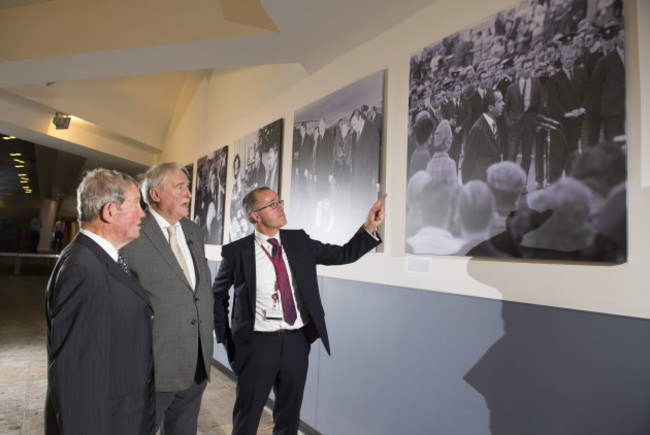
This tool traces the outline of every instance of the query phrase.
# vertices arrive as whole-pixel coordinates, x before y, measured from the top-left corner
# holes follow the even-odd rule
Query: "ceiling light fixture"
[[[70,122],[71,117],[67,113],[57,112],[54,117],[52,122],[55,126],[57,130],[60,129],[68,129]]]

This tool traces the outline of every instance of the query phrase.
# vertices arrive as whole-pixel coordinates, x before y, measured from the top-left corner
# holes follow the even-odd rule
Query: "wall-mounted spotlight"
[[[70,122],[71,117],[67,113],[57,112],[54,117],[53,119],[53,123],[58,131],[59,128],[60,129],[68,129]]]

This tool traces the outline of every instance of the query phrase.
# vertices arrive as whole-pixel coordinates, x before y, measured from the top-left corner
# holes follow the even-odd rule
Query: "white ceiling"
[[[436,0],[197,0],[4,0],[0,0],[0,132],[17,135],[8,130],[29,136],[44,145],[57,147],[70,140],[43,126],[43,121],[29,123],[25,118],[62,111],[80,117],[96,130],[95,135],[120,137],[123,142],[135,143],[143,153],[156,154],[162,149],[181,90],[190,76],[198,70],[229,70],[267,64],[289,63],[298,64],[309,74],[431,4]],[[77,138],[75,146],[89,146]]]

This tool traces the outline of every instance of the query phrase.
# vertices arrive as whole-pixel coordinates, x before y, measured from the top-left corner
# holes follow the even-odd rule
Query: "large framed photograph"
[[[378,71],[296,111],[294,115],[291,202],[289,224],[304,229],[313,237],[335,243],[344,243],[363,223],[370,207],[377,199],[380,187],[380,180],[383,116],[384,71]]]
[[[625,41],[622,4],[620,0],[595,1],[569,0],[527,0],[472,27],[459,31],[411,55],[407,161],[406,253],[598,262],[627,262],[626,192]]]
[[[228,147],[225,146],[201,158],[197,161],[197,173],[194,209],[194,222],[200,226],[204,233],[204,244],[223,245],[223,232],[225,212],[225,194]]]
[[[233,184],[230,203],[230,241],[237,240],[253,232],[254,228],[246,216],[242,206],[242,201],[245,195],[256,187],[267,186],[280,194],[280,183],[282,151],[283,119],[279,119],[235,141],[234,146],[234,158],[232,164]]]

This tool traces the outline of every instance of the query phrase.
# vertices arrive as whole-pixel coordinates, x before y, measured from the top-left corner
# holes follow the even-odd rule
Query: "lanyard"
[[[267,256],[272,263],[276,274],[275,290],[271,298],[276,302],[278,301],[279,285],[279,272],[280,264],[276,262],[266,248],[258,241],[258,244],[263,251]],[[282,252],[282,245],[279,241],[280,245],[279,247],[280,251],[280,261],[283,261]]]

